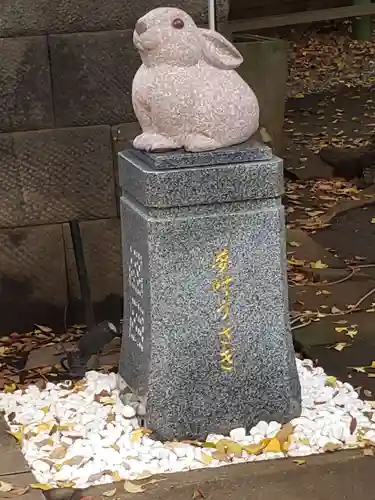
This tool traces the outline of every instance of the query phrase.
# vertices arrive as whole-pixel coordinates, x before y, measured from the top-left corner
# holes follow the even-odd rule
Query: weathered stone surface
[[[137,55],[132,45],[132,30],[125,31],[71,34],[67,35],[53,35],[49,37],[56,120],[58,126],[101,124],[112,124],[134,120],[131,102],[131,88],[133,76],[140,63]]]
[[[109,219],[81,222],[80,227],[84,253],[91,290],[91,296],[94,306],[97,321],[108,319],[114,320],[121,318],[122,306],[122,288],[123,278],[122,273],[120,219],[116,218]],[[80,290],[69,225],[64,223],[64,232],[65,246],[67,250],[67,257],[69,288],[73,298],[77,301],[77,306],[79,309]]]
[[[1,58],[0,63],[0,132],[42,128],[47,128],[53,126],[53,111],[51,85],[48,57],[47,37],[24,37],[18,38],[0,39]]]
[[[0,134],[0,194],[1,200],[0,223],[0,227],[15,227],[24,225],[24,200],[23,196],[19,165],[16,159],[14,147],[13,134]]]
[[[115,189],[110,131],[108,126],[60,129],[6,134],[0,135],[0,146],[6,153],[0,156],[0,188],[6,195],[0,217],[0,227],[14,227],[20,225],[64,222],[76,217],[88,219],[92,218],[116,216]]]
[[[135,137],[141,133],[141,129],[138,122],[133,122],[129,123],[122,123],[115,126],[111,127],[111,133],[113,150],[115,154],[115,170],[116,192],[116,198],[118,214],[120,217],[120,211],[119,202],[121,194],[121,189],[119,185],[118,164],[118,153],[123,150],[132,146],[132,142]]]
[[[137,19],[153,8],[161,6],[157,0],[133,2],[129,0],[112,0],[108,1],[96,0],[82,0],[78,1],[72,0],[2,0],[0,7],[0,36],[72,32],[79,31],[119,30],[133,27]],[[188,12],[199,22],[204,22],[207,18],[207,2],[203,0],[180,0],[174,3],[174,6],[183,8]],[[226,20],[229,8],[229,0],[217,0],[219,20]]]
[[[63,323],[63,314],[67,301],[67,292],[62,227],[58,225],[44,225],[46,226],[27,227],[12,229],[0,230],[0,292],[1,328],[3,333],[31,328],[34,323],[51,324]]]
[[[283,169],[282,160],[274,157],[269,160],[252,161],[248,163],[241,162],[240,156],[234,155],[233,163],[219,164],[223,153],[218,153],[218,165],[207,164],[207,153],[202,153],[202,165],[194,164],[194,159],[190,158],[192,166],[188,169],[181,160],[182,168],[172,167],[174,157],[178,158],[187,154],[182,152],[176,152],[166,158],[166,169],[160,170],[160,155],[144,153],[142,162],[140,152],[130,153],[120,154],[120,185],[125,187],[126,191],[141,204],[151,207],[185,206],[212,203],[222,203],[232,201],[258,200],[280,196],[283,191]],[[264,151],[260,150],[257,157],[254,153],[254,159],[258,157],[262,158]],[[150,168],[153,157],[155,157],[155,166]],[[207,165],[211,168],[201,168]]]
[[[284,214],[281,204],[282,178],[277,170],[269,168],[270,185],[274,185],[273,192],[264,190],[264,176],[254,177],[246,200],[221,203],[211,197],[210,185],[206,186],[206,203],[196,195],[196,184],[186,184],[185,206],[179,206],[178,199],[167,208],[151,208],[135,201],[126,176],[121,175],[123,194],[121,202],[124,284],[124,331],[119,374],[147,405],[146,424],[156,430],[162,438],[189,437],[204,439],[209,432],[227,434],[231,428],[242,426],[249,428],[260,420],[287,421],[300,413],[300,391],[290,330],[288,322]],[[236,179],[244,174],[237,168],[233,168],[232,199],[236,200],[242,188]],[[168,172],[178,174],[194,169],[185,167]],[[242,170],[252,169],[252,162],[242,163]],[[200,169],[213,171],[216,167],[211,165]],[[258,200],[254,195],[258,190],[264,197]],[[264,166],[259,161],[256,166],[261,171]]]

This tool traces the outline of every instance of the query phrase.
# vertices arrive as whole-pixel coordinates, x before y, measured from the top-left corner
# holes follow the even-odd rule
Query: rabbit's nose
[[[135,28],[136,33],[139,35],[140,35],[147,31],[147,26],[145,22],[141,21],[137,21]]]

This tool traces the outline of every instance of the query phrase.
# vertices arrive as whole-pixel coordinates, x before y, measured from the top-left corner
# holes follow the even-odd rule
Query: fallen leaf
[[[11,484],[6,482],[0,481],[0,492],[8,492],[14,489],[14,486]]]
[[[299,466],[304,465],[308,462],[305,460],[293,460],[293,463],[297,464]]]
[[[327,443],[324,447],[324,451],[329,452],[333,452],[338,450],[342,448],[342,445],[335,443]]]
[[[49,327],[41,325],[35,325],[41,332],[46,333],[51,333],[52,331],[53,330]]]
[[[12,393],[17,389],[17,385],[14,383],[10,384],[5,384],[4,387],[4,392],[7,393]]]
[[[47,483],[34,483],[29,486],[33,489],[39,489],[45,491],[47,491],[53,489],[53,487],[51,484]]]
[[[117,491],[115,487],[114,489],[110,490],[107,491],[102,493],[103,496],[107,497],[111,497],[115,496],[115,495]]]
[[[23,436],[22,431],[20,430],[18,431],[13,432],[11,431],[7,431],[7,433],[13,436],[17,441],[21,441]]]
[[[356,418],[352,417],[351,420],[349,428],[351,436],[352,435],[353,435],[357,427],[357,422]]]
[[[80,465],[82,461],[85,457],[83,456],[75,456],[71,458],[65,461],[64,461],[63,465],[68,465],[75,466]]]
[[[356,330],[349,330],[346,334],[346,336],[350,337],[352,339],[357,335],[358,331]]]
[[[375,368],[375,361],[372,361],[370,366],[371,368]]]
[[[267,454],[267,452],[279,453],[283,451],[281,447],[281,444],[279,440],[275,438],[272,438],[269,442],[264,449],[264,450]]]
[[[242,446],[242,448],[244,451],[250,455],[259,455],[263,450],[265,448],[265,444],[261,443],[257,444],[251,444]]]
[[[282,445],[287,441],[289,436],[293,433],[294,429],[294,426],[290,423],[286,423],[280,430],[275,437],[279,442]]]
[[[217,451],[225,454],[227,453],[231,454],[232,453],[237,457],[242,457],[242,446],[238,443],[229,439],[221,439],[216,443],[216,447]]]
[[[141,437],[152,433],[152,431],[143,427],[139,427],[139,429],[135,429],[131,434],[131,438],[130,439],[132,443],[141,439]]]
[[[304,260],[297,260],[293,258],[289,259],[288,258],[288,262],[290,265],[299,266],[304,266],[305,262]]]
[[[372,391],[366,389],[363,391],[365,396],[368,397],[372,397]]]
[[[116,471],[112,472],[111,471],[111,476],[113,477],[115,482],[118,482],[122,480],[122,479],[118,472]]]
[[[346,367],[358,373],[366,373],[366,368],[365,366],[361,366],[357,367],[354,366],[350,367]]]
[[[369,373],[367,374],[368,378],[375,378],[375,373]]]
[[[311,268],[316,269],[323,269],[328,268],[328,265],[323,263],[321,260],[317,260],[319,261],[309,263],[311,264]]]
[[[335,306],[334,305],[331,309],[331,313],[334,314],[341,313],[342,311]]]
[[[332,293],[327,290],[318,290],[316,293],[316,295],[329,295]]]
[[[67,488],[72,489],[70,488],[75,488],[75,482],[71,481],[56,481],[58,488]]]
[[[132,482],[128,480],[125,480],[124,485],[124,490],[129,493],[141,493],[145,491],[143,487]]]
[[[300,247],[301,245],[301,243],[294,241],[292,241],[288,243],[290,246],[295,247]]]
[[[351,344],[349,344],[345,342],[340,342],[342,343],[338,343],[332,347],[334,349],[340,352],[345,348],[349,346]]]
[[[210,465],[212,463],[213,459],[213,457],[212,456],[202,452],[200,460],[206,465]]]
[[[192,498],[194,499],[192,500],[195,500],[201,498],[205,498],[205,496],[199,488],[195,488],[193,492]]]
[[[363,455],[368,456],[372,456],[372,458],[375,454],[373,449],[371,448],[365,448],[363,451]]]
[[[370,221],[370,223],[375,224],[375,218],[372,218]]]
[[[61,459],[65,457],[67,453],[67,448],[64,446],[59,446],[58,448],[54,449],[51,453],[49,457],[52,459]]]
[[[346,332],[348,331],[348,327],[335,327],[335,331],[339,333]]]
[[[336,387],[337,381],[336,377],[332,376],[327,376],[325,381],[325,385],[332,388]]]
[[[294,98],[301,99],[305,97],[303,93],[298,93],[294,96],[296,97]]]
[[[231,460],[229,456],[225,453],[216,450],[212,453],[212,457],[217,460],[227,462],[231,462]]]
[[[261,127],[259,131],[261,136],[262,141],[265,143],[270,143],[272,142],[272,138],[271,136],[265,127]]]

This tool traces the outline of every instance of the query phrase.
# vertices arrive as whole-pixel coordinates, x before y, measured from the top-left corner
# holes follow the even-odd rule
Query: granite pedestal
[[[124,332],[119,372],[123,379],[147,407],[146,425],[155,430],[161,439],[184,438],[204,439],[211,432],[227,435],[231,429],[242,426],[249,428],[261,420],[285,422],[300,414],[300,390],[288,317],[284,215],[281,199],[283,188],[282,160],[273,156],[269,148],[250,142],[239,146],[213,152],[196,154],[183,152],[145,153],[130,149],[119,154],[119,174],[122,191],[121,212],[124,282]]]

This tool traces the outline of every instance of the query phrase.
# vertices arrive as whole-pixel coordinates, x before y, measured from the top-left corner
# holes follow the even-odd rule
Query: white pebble
[[[230,431],[230,437],[232,440],[240,442],[241,441],[246,438],[246,429],[244,428],[237,428]]]
[[[56,486],[58,482],[74,482],[76,488],[84,488],[93,484],[103,484],[113,481],[113,476],[101,472],[108,470],[114,471],[122,479],[136,479],[143,474],[153,474],[191,470],[207,467],[220,467],[228,463],[206,458],[213,453],[211,448],[202,449],[187,443],[162,443],[146,435],[133,438],[133,431],[140,427],[133,406],[121,404],[116,374],[105,375],[91,370],[85,378],[85,387],[74,392],[72,383],[56,384],[48,383],[46,389],[41,391],[35,386],[30,386],[24,391],[18,390],[13,393],[0,393],[0,411],[4,411],[6,417],[14,413],[13,423],[8,422],[15,433],[23,427],[22,451],[38,481]],[[310,360],[296,361],[302,392],[302,409],[300,417],[293,419],[294,432],[287,455],[296,457],[325,452],[327,445],[335,444],[341,448],[360,446],[360,435],[375,444],[375,413],[367,402],[361,401],[351,385],[337,381],[336,388],[325,386],[327,376],[322,368],[315,368]],[[274,437],[282,427],[280,423],[260,421],[247,434],[245,428],[239,427],[231,430],[228,436],[213,434],[207,436],[206,441],[216,443],[224,438],[229,438],[244,445],[258,443],[265,439]],[[280,458],[284,454],[264,452],[258,455],[248,455],[244,451],[242,457],[233,457],[233,463],[250,462]],[[102,403],[95,401],[95,396],[103,390],[109,394]],[[61,428],[50,435],[50,427],[58,422]],[[352,435],[349,430],[354,417],[356,421],[356,430]],[[67,460],[70,464],[62,465]]]
[[[122,413],[125,418],[130,419],[134,418],[136,415],[136,411],[133,407],[129,405],[125,405],[124,407],[123,405]]]

